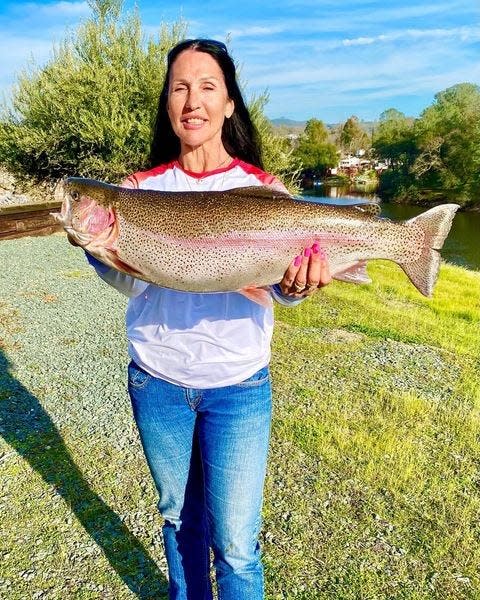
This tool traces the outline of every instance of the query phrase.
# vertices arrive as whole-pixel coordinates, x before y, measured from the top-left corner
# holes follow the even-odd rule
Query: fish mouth
[[[77,241],[76,238],[75,232],[72,227],[72,203],[71,198],[65,188],[65,181],[61,180],[56,184],[54,191],[54,196],[55,200],[62,203],[61,205],[60,212],[54,213],[50,213],[55,220],[62,225],[67,233]]]

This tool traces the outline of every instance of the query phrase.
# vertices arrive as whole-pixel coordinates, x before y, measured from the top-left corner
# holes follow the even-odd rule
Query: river
[[[465,211],[456,213],[453,223],[452,228],[441,252],[442,256],[446,261],[472,269],[480,271],[480,212]],[[349,191],[347,187],[339,187],[321,186],[313,190],[308,190],[302,195],[306,199],[313,202],[332,203],[351,203],[356,200],[371,200],[379,202],[380,198],[374,194],[367,194]],[[380,202],[381,208],[381,216],[397,220],[404,220],[412,217],[426,210],[426,208],[413,205],[408,205]]]

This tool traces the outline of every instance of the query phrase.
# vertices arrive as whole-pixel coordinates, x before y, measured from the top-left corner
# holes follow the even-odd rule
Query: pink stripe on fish
[[[232,248],[250,248],[269,249],[280,244],[305,247],[309,246],[318,241],[321,247],[334,246],[338,244],[358,243],[362,239],[338,233],[328,233],[314,234],[299,230],[283,230],[279,236],[277,232],[259,231],[233,232],[218,236],[208,236],[193,238],[184,238],[155,233],[143,230],[142,235],[170,245],[179,246],[189,249],[212,249],[224,246]]]

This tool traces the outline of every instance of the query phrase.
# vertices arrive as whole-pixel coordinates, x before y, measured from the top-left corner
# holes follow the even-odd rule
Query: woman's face
[[[174,131],[181,141],[182,149],[203,147],[214,150],[214,146],[222,145],[221,138],[222,128],[224,120],[232,115],[234,110],[234,103],[229,98],[222,70],[214,58],[207,53],[188,49],[179,54],[171,67],[169,85],[167,110]]]

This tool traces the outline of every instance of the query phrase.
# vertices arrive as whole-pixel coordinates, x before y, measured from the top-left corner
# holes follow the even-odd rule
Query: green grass
[[[382,261],[368,267],[374,284],[362,287],[335,282],[295,309],[277,307],[272,361],[275,407],[262,536],[268,600],[480,599],[480,360],[480,274],[444,264],[432,300],[420,296],[397,267]],[[3,483],[0,492],[0,598],[108,599],[163,598],[166,571],[160,536],[161,520],[155,510],[156,498],[133,423],[125,390],[124,299],[99,281],[85,264],[80,252],[67,244],[61,235],[0,243],[0,476]]]
[[[480,444],[479,440],[480,378],[478,373],[480,342],[480,274],[445,265],[432,300],[422,298],[395,266],[384,262],[368,267],[374,283],[363,287],[334,283],[298,310],[278,309],[273,369],[277,407],[273,433],[273,462],[268,481],[267,527],[274,536],[265,546],[272,598],[388,599],[393,598],[480,598],[480,501],[479,484]]]

